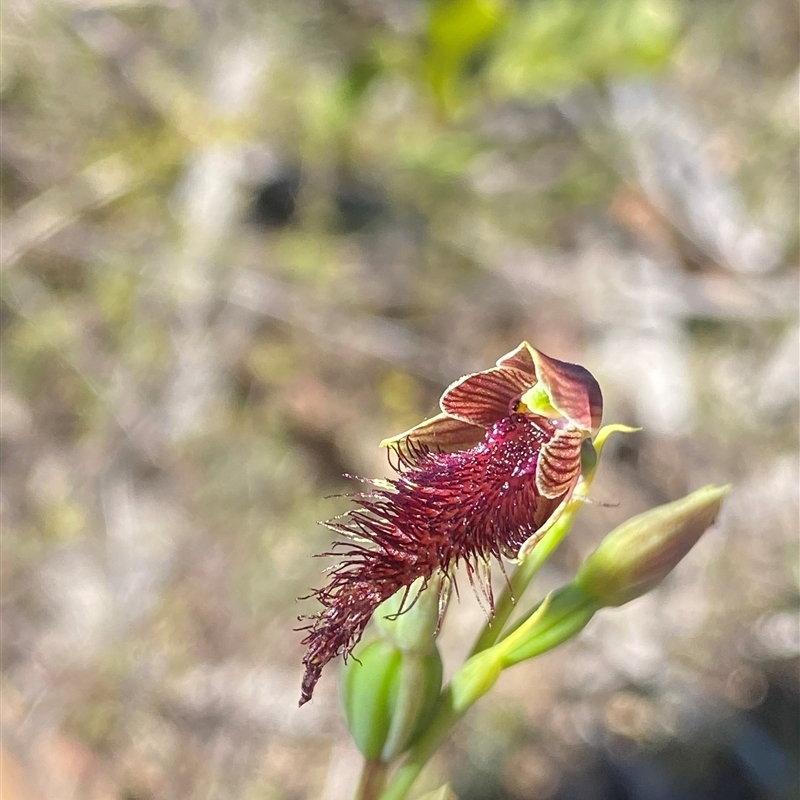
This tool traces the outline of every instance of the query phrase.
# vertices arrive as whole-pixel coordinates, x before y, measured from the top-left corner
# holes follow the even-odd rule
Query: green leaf
[[[505,0],[434,0],[430,5],[427,32],[428,48],[424,65],[425,77],[432,88],[441,106],[445,111],[452,110],[459,100],[459,82],[470,61],[490,40],[503,25],[507,15]]]
[[[549,95],[571,89],[582,84],[604,82],[610,78],[652,71],[665,64],[677,41],[679,22],[673,5],[663,0],[607,0],[601,3],[584,0],[536,0],[523,6],[509,23],[497,47],[497,54],[490,68],[490,81],[499,94],[516,96]]]

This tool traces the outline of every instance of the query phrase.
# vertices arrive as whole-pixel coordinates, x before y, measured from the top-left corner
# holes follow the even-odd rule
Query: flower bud
[[[368,760],[390,761],[406,750],[415,737],[429,722],[441,690],[443,669],[440,654],[435,647],[426,654],[405,653],[395,644],[385,639],[378,639],[358,648],[342,669],[340,681],[340,694],[347,724],[356,745]]]
[[[581,566],[574,583],[602,606],[619,606],[650,591],[676,566],[714,521],[718,513],[723,499],[731,487],[709,485],[679,500],[658,507],[632,518],[611,532]]]
[[[347,725],[357,747],[368,760],[379,760],[391,725],[393,708],[398,689],[402,652],[391,642],[379,639],[358,648],[342,669],[340,680],[340,693]]]
[[[439,650],[435,646],[425,655],[414,653],[403,653],[397,694],[392,709],[392,718],[390,728],[383,747],[381,757],[384,762],[390,762],[406,750],[427,727],[433,717],[442,687],[443,665]]]

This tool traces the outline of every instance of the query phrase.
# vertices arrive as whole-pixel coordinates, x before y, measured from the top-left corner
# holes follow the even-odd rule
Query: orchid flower
[[[423,587],[436,575],[443,597],[452,583],[455,568],[463,564],[473,585],[477,580],[491,608],[493,603],[488,571],[490,559],[516,558],[524,544],[527,552],[568,502],[580,477],[583,445],[599,430],[602,414],[602,395],[596,379],[583,367],[551,358],[524,342],[489,369],[463,377],[447,388],[440,400],[441,413],[381,443],[397,455],[396,478],[372,482],[372,491],[354,497],[355,508],[326,524],[346,540],[334,542],[332,554],[341,558],[330,572],[328,584],[312,593],[323,607],[307,624],[305,667],[300,704],[309,701],[324,666],[338,655],[350,656],[378,605],[420,579]]]

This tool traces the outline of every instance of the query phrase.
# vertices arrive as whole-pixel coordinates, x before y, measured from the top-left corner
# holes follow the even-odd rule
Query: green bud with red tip
[[[715,520],[724,498],[732,487],[708,485],[681,499],[655,508],[628,520],[609,534],[580,567],[574,583],[601,606],[620,606],[648,592],[661,582],[694,545]]]

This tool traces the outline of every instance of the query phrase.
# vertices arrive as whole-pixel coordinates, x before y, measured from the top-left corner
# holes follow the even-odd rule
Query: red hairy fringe
[[[397,454],[398,463],[393,466],[399,476],[353,498],[356,508],[325,524],[347,539],[334,542],[328,555],[341,558],[330,571],[327,586],[311,592],[323,609],[310,617],[303,643],[306,647],[300,706],[309,701],[324,666],[339,654],[347,657],[358,643],[372,615],[381,603],[419,578],[427,581],[439,570],[449,578],[458,564],[464,564],[473,587],[477,581],[492,613],[493,603],[487,567],[490,558],[515,557],[520,547],[545,523],[563,499],[541,497],[536,487],[536,465],[541,446],[552,438],[556,426],[548,419],[514,413],[494,425],[483,442],[470,449],[454,453],[430,452],[417,445]]]

